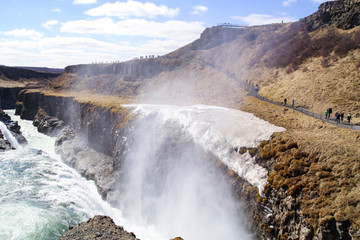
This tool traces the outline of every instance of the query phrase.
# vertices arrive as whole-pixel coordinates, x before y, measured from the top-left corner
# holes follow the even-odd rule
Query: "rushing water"
[[[61,162],[59,158],[54,152],[54,146],[55,138],[44,135],[37,132],[36,128],[32,126],[31,121],[24,121],[15,116],[13,110],[8,110],[7,113],[22,126],[22,131],[29,144],[16,150],[12,150],[0,153],[0,240],[17,239],[57,239],[67,230],[69,225],[73,225],[85,220],[97,214],[104,214],[108,213],[117,214],[106,203],[102,201],[93,182],[87,181],[71,168]]]
[[[74,225],[97,214],[107,215],[113,218],[116,224],[124,226],[126,230],[135,232],[138,238],[145,240],[164,240],[179,236],[187,240],[200,239],[214,240],[225,239],[230,240],[251,239],[251,235],[242,227],[241,208],[232,196],[230,187],[224,176],[215,165],[214,159],[220,160],[230,168],[261,190],[266,182],[267,171],[257,165],[249,154],[240,154],[230,150],[239,147],[254,147],[262,140],[269,138],[273,132],[283,130],[247,113],[230,109],[202,105],[187,107],[144,105],[132,105],[134,111],[140,113],[139,120],[125,138],[132,139],[123,157],[123,164],[118,182],[119,196],[113,196],[118,203],[114,209],[101,199],[93,182],[85,180],[75,170],[64,164],[54,152],[55,138],[38,133],[31,121],[25,121],[14,115],[14,110],[6,111],[12,119],[18,121],[23,134],[29,143],[27,146],[0,153],[0,239],[56,239],[66,231],[69,225]]]
[[[267,171],[256,163],[254,158],[247,153],[242,155],[232,149],[240,147],[256,147],[259,142],[269,138],[274,131],[285,130],[270,124],[248,113],[232,109],[212,106],[198,105],[185,107],[160,105],[124,105],[133,108],[139,115],[131,131],[133,141],[129,145],[129,149],[122,163],[123,174],[118,182],[123,185],[119,206],[124,211],[124,215],[141,224],[152,224],[160,233],[169,238],[174,236],[180,236],[187,240],[195,240],[199,239],[216,240],[222,239],[231,240],[247,240],[253,238],[243,227],[240,204],[234,198],[225,174],[216,165],[218,159],[256,187],[262,190],[266,183]]]

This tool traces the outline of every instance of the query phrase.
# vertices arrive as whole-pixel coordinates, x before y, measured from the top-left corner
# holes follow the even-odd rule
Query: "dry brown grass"
[[[360,123],[360,73],[358,69],[360,65],[360,41],[358,41],[360,34],[360,27],[349,30],[339,30],[331,28],[327,28],[307,34],[300,26],[295,27],[291,24],[276,25],[272,25],[249,28],[245,34],[241,34],[237,39],[207,50],[196,51],[193,55],[197,58],[216,64],[224,69],[236,74],[239,79],[246,80],[260,85],[260,94],[273,100],[281,101],[286,97],[289,101],[294,98],[296,105],[307,108],[312,111],[323,114],[326,109],[330,107],[336,112],[352,113],[354,123]],[[249,34],[256,36],[252,41],[247,40]]]
[[[299,198],[302,210],[307,222],[316,228],[321,224],[322,219],[332,216],[338,221],[350,221],[356,229],[360,227],[360,188],[358,184],[360,177],[360,165],[359,161],[360,151],[360,132],[337,127],[301,114],[290,109],[284,113],[283,108],[249,97],[243,106],[244,110],[251,112],[257,116],[279,126],[285,127],[287,131],[276,134],[274,139],[267,144],[262,144],[260,155],[274,148],[279,148],[269,155],[276,159],[277,163],[274,167],[274,171],[270,175],[268,188],[281,188],[288,189],[289,194]],[[290,148],[285,144],[297,142],[298,148]],[[281,147],[285,148],[279,151]]]

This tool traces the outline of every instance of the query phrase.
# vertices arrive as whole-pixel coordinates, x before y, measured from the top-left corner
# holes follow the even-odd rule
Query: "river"
[[[200,105],[188,107],[145,105],[127,105],[140,115],[140,124],[135,125],[132,131],[132,141],[124,158],[122,174],[118,181],[121,194],[115,197],[118,203],[114,208],[102,200],[93,181],[89,181],[80,176],[75,170],[62,162],[60,158],[54,151],[55,138],[39,133],[31,121],[21,120],[18,116],[14,116],[14,110],[5,111],[13,120],[18,121],[24,136],[28,140],[28,145],[12,150],[0,153],[0,239],[58,239],[69,227],[96,215],[106,215],[112,217],[116,224],[124,226],[125,230],[133,232],[142,240],[164,240],[179,236],[187,240],[207,239],[216,240],[223,239],[232,240],[253,238],[242,225],[242,217],[238,215],[241,207],[231,195],[231,190],[224,178],[208,157],[218,159],[252,184],[262,190],[266,182],[267,171],[256,165],[249,154],[241,155],[230,150],[235,147],[255,147],[258,142],[267,138],[275,131],[283,130],[247,113],[230,109]]]
[[[32,121],[22,120],[18,116],[14,116],[14,110],[4,111],[11,116],[12,120],[18,121],[24,136],[28,140],[28,145],[12,150],[0,153],[0,240],[18,240],[23,239],[32,240],[47,239],[45,240],[57,239],[64,234],[70,225],[75,225],[95,215],[107,215],[112,217],[118,225],[128,225],[127,229],[138,233],[147,239],[155,239],[159,236],[154,230],[132,225],[122,218],[121,211],[112,207],[102,200],[93,181],[89,181],[80,176],[75,170],[63,163],[54,150],[55,138],[39,133],[36,128],[32,125]]]

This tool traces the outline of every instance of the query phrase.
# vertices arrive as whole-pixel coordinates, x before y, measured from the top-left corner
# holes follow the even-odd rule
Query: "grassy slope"
[[[344,53],[339,50],[343,38],[349,36],[356,41],[360,28],[345,31],[329,28],[309,34],[306,44],[310,45],[313,52],[305,53],[303,49],[291,52],[292,47],[298,45],[297,40],[304,35],[297,33],[292,33],[291,24],[272,31],[259,34],[256,40],[256,45],[245,41],[240,36],[236,41],[227,44],[230,50],[225,53],[227,46],[221,46],[215,51],[222,52],[228,59],[224,58],[217,63],[236,71],[236,66],[244,66],[236,74],[260,85],[260,94],[274,100],[281,101],[285,96],[289,99],[294,98],[298,104],[318,113],[323,113],[326,108],[331,107],[336,111],[351,112],[355,117],[353,122],[359,122],[360,78],[358,68],[360,60],[360,52],[357,46],[349,46],[349,50]],[[278,182],[271,182],[273,187],[291,182],[290,186],[297,184],[301,187],[301,192],[298,196],[301,201],[301,207],[308,223],[312,224],[315,228],[321,225],[324,220],[333,217],[339,221],[350,221],[355,229],[360,229],[360,190],[358,184],[360,177],[360,165],[359,161],[360,153],[360,132],[342,129],[289,110],[285,114],[282,108],[251,98],[246,100],[242,108],[277,125],[285,127],[288,131],[279,134],[278,138],[297,142],[301,150],[316,158],[312,163],[309,158],[300,160],[308,161],[303,165],[309,167],[305,173],[297,177],[291,177],[289,173],[294,163],[298,163],[289,153],[287,157],[276,157],[277,164],[285,166],[275,168],[272,177],[277,176]],[[271,50],[266,50],[267,42],[287,36],[280,44],[273,45]],[[274,58],[284,58],[289,61],[280,67],[272,62]],[[332,46],[327,46],[325,41],[331,34],[336,36],[329,38],[337,43]],[[230,53],[234,51],[235,46],[240,47],[238,56],[234,56]],[[292,64],[302,54],[306,56],[303,60]],[[257,59],[252,58],[259,53],[265,53]],[[328,53],[322,48],[326,47],[330,48]],[[312,194],[317,197],[311,198]]]
[[[276,139],[286,142],[296,142],[299,147],[299,152],[303,152],[312,157],[301,158],[298,160],[293,156],[291,152],[286,152],[275,157],[277,163],[272,174],[269,187],[276,188],[287,186],[290,191],[292,187],[299,186],[300,192],[293,195],[301,202],[301,208],[303,213],[306,217],[306,221],[316,229],[321,225],[321,221],[330,217],[334,217],[339,221],[350,221],[357,230],[360,226],[360,210],[359,206],[360,198],[360,187],[358,183],[360,180],[360,164],[358,160],[360,155],[360,132],[337,127],[312,118],[292,110],[291,109],[285,112],[283,107],[275,106],[251,97],[246,100],[243,109],[247,111],[252,112],[259,117],[265,119],[274,124],[285,127],[287,131],[276,135]],[[291,174],[296,164],[300,166],[302,172],[295,175]]]

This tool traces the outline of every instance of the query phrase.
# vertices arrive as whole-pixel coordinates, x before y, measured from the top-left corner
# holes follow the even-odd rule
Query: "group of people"
[[[335,115],[335,119],[336,123],[341,124],[343,123],[344,119],[344,113],[342,113],[336,112]],[[330,119],[332,112],[332,108],[327,108],[329,109],[326,109],[325,113],[325,117],[326,119]],[[347,117],[347,121],[349,125],[350,124],[351,118],[351,113],[348,113]]]

